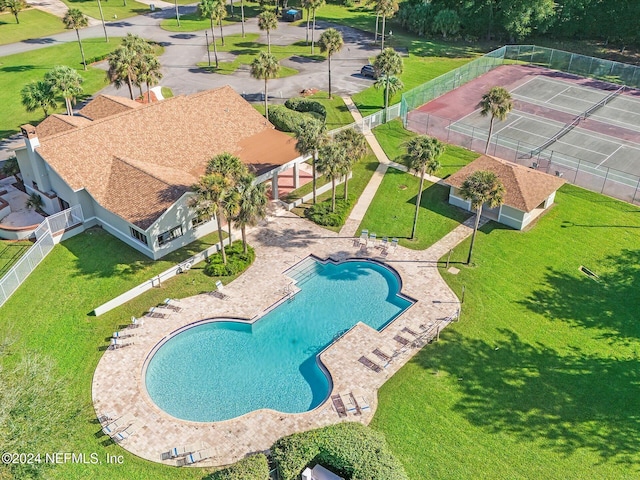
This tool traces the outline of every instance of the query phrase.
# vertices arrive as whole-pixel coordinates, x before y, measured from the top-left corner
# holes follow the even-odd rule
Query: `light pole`
[[[180,18],[179,11],[178,7],[177,0],[175,0],[175,7],[177,23],[178,27],[180,27]]]
[[[211,63],[209,46],[208,37],[208,32],[209,31],[205,30],[206,41],[206,45],[208,58],[208,66],[211,67]]]
[[[100,15],[102,23],[105,36],[105,40],[108,44],[109,41],[105,23],[103,12],[101,5],[101,1],[99,0],[98,1],[98,3]]]

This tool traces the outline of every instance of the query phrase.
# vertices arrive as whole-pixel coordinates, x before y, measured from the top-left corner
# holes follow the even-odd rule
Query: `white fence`
[[[65,230],[83,222],[83,214],[80,205],[76,205],[71,208],[48,217],[38,226],[34,232],[37,241],[30,248],[0,280],[0,307],[4,304],[53,248]]]
[[[167,270],[153,277],[139,285],[124,293],[95,308],[93,312],[97,316],[101,315],[129,301],[147,291],[159,286],[165,281],[175,276],[188,270],[194,265],[203,261],[211,255],[220,251],[221,247],[219,241],[218,243],[188,258]],[[222,240],[222,245],[228,245],[233,241],[233,237]]]
[[[294,202],[288,203],[283,200],[281,200],[287,210],[290,211],[294,208],[304,203],[306,203],[313,198],[313,192],[310,192],[302,197],[293,201]],[[317,188],[316,189],[316,195],[318,196],[328,191],[332,188],[332,184],[329,180],[329,182]],[[336,185],[344,184],[344,177],[340,178],[342,179],[337,180]],[[351,179],[353,175],[351,171],[349,174],[349,179]]]
[[[361,122],[349,124],[330,131],[329,136],[333,137],[340,132],[347,129],[356,129],[364,133],[366,133],[376,127],[385,123],[385,112],[384,109],[363,118]],[[401,104],[397,103],[388,107],[387,122],[400,117],[401,108]]]

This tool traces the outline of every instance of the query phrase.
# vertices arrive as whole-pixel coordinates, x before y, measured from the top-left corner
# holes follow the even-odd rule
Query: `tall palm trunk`
[[[315,38],[314,39],[315,35],[316,17],[316,10],[314,7],[313,12],[313,25],[311,35],[312,40],[311,47],[311,53],[314,54]]]
[[[227,218],[228,225],[228,229],[229,241],[231,245],[232,237],[232,222],[230,218],[228,220]]]
[[[222,223],[221,219],[222,215],[221,209],[219,206],[217,209],[216,215],[218,231],[219,236],[219,240],[221,248],[221,254],[222,256],[223,264],[227,263],[226,255],[224,247],[222,231]]]
[[[417,226],[418,217],[421,200],[422,193],[423,189],[424,179],[426,166],[422,166],[421,175],[420,181],[419,190],[416,202],[416,207],[413,224],[411,237],[412,241],[415,237],[415,234]]]
[[[496,116],[492,115],[490,121],[490,126],[488,134],[487,142],[486,144],[484,153],[487,154],[489,147],[492,135],[493,126],[495,117]]]
[[[245,25],[244,6],[244,0],[241,0],[241,24],[242,34],[242,38],[245,38]]]
[[[268,52],[270,55],[271,51],[270,46],[271,48],[270,39],[270,31],[271,30],[267,29],[268,46]]]
[[[221,35],[221,45],[224,46],[225,46],[225,42],[223,34],[223,30],[222,17],[220,17],[219,22],[220,31]]]
[[[147,103],[151,103],[150,92],[150,87],[149,82],[146,82],[147,92]]]
[[[387,121],[388,115],[389,95],[389,91],[390,79],[388,73],[386,76],[385,101],[384,122],[385,124]]]
[[[328,80],[329,86],[328,84],[329,90],[328,88],[329,95],[329,99],[332,99],[331,79],[331,56],[329,53],[328,58],[328,70],[329,68],[328,75]]]
[[[379,28],[379,15],[377,12],[376,17],[375,32],[374,43],[377,43],[378,32]]]
[[[482,205],[480,205],[476,211],[476,218],[470,246],[467,262],[467,265],[470,264],[472,256],[473,249],[475,241],[481,215],[482,209]]]
[[[14,16],[16,20],[16,23],[19,24],[20,22],[19,23],[18,13],[14,13]]]
[[[210,20],[211,24],[212,42],[214,49],[215,65],[217,69],[219,65],[217,53],[217,46],[216,46],[214,30],[213,18],[211,16]]]
[[[82,59],[83,64],[85,72],[87,70],[87,66],[85,58],[85,56],[81,40],[79,35],[79,31],[78,29],[74,29],[76,30],[77,38],[79,43]]]
[[[233,0],[230,0],[230,12],[232,16],[234,13],[234,9]]]
[[[248,253],[247,243],[246,236],[246,225],[244,224],[241,225],[241,230],[243,246],[243,253]]]
[[[128,87],[130,94],[130,99],[133,100],[134,100],[133,89],[133,84],[132,80],[131,75],[129,72],[127,75],[127,81]]]
[[[348,199],[348,186],[349,176],[350,172],[347,172],[346,176],[345,174],[344,187],[344,198],[346,202]]]
[[[71,98],[65,98],[65,103],[67,111],[67,115],[69,116],[73,116],[72,104],[71,103]]]
[[[381,42],[381,53],[384,49],[385,29],[386,19],[386,15],[384,15],[382,16],[383,20],[382,23]]]
[[[335,212],[336,200],[336,176],[332,177],[332,212]]]
[[[310,10],[308,7],[306,10],[307,15],[306,32],[306,44],[309,45],[309,35],[310,17]]]
[[[269,119],[268,112],[268,80],[265,76],[265,116],[268,122]]]
[[[318,150],[314,149],[313,159],[312,166],[312,187],[313,193],[312,198],[313,204],[316,204],[317,200],[316,187],[316,178],[317,174],[316,169],[316,164],[318,157]]]

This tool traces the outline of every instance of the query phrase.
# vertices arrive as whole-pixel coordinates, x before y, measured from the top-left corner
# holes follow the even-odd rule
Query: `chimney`
[[[40,146],[39,140],[37,136],[36,128],[30,124],[26,124],[21,126],[21,130],[23,135],[25,139],[25,143],[30,152],[33,152],[36,148]]]

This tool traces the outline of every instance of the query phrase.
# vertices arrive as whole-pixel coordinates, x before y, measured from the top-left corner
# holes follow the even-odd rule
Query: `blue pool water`
[[[305,268],[293,276],[302,290],[290,301],[283,302],[252,325],[226,320],[199,324],[176,335],[160,347],[148,363],[145,378],[146,388],[152,400],[163,410],[175,417],[187,420],[208,422],[230,419],[258,409],[266,408],[288,413],[298,413],[313,409],[325,400],[331,388],[330,381],[316,360],[316,355],[333,342],[334,338],[360,321],[379,330],[410,306],[411,302],[398,295],[399,281],[395,274],[382,265],[364,261],[350,261],[337,264],[324,264],[308,259]]]

